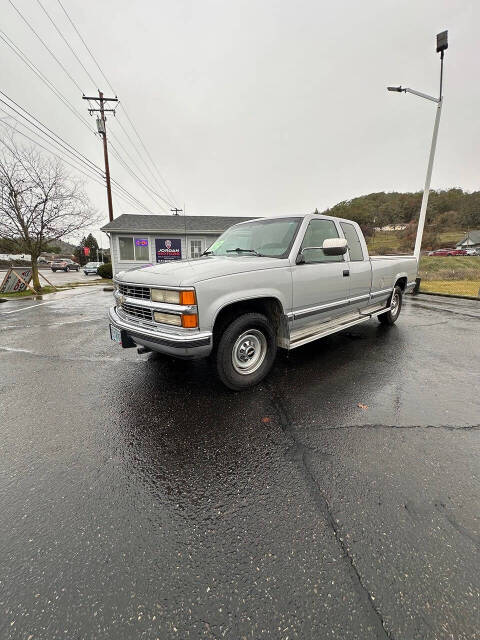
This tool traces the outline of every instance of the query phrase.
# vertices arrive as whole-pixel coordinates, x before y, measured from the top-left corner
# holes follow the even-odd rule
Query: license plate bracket
[[[110,334],[111,340],[119,344],[122,344],[122,339],[121,330],[116,327],[112,325],[110,325]]]

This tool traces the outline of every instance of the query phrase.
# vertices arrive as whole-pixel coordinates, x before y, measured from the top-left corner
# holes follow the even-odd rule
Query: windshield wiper
[[[255,249],[251,249],[241,248],[237,247],[236,249],[232,249],[225,251],[228,253],[232,252],[241,253],[245,252],[250,253],[251,253],[257,256],[264,257],[262,254],[258,253]]]
[[[202,256],[205,255],[210,255],[214,253],[213,251],[207,250],[203,252],[202,255]]]

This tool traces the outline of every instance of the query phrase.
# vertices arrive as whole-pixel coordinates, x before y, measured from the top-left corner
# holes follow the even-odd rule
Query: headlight
[[[156,322],[177,326],[182,326],[182,320],[180,315],[173,314],[160,312],[154,312],[154,318]]]
[[[151,289],[151,297],[152,301],[156,302],[160,302],[174,304],[180,304],[180,292],[178,291],[163,289]]]
[[[195,292],[190,290],[186,291],[179,291],[164,289],[151,289],[151,297],[152,301],[174,304],[189,305],[195,305],[196,303]]]

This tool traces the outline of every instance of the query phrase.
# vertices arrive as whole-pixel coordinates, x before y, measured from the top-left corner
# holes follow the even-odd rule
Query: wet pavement
[[[112,294],[91,288],[40,301],[16,301],[0,305],[0,478],[1,512],[0,637],[5,640],[246,638],[469,639],[480,637],[479,588],[480,354],[479,304],[472,302],[453,309],[424,296],[407,300],[397,326],[388,329],[373,321],[279,357],[267,381],[249,392],[233,393],[220,386],[207,360],[189,363],[121,349],[109,341],[105,315]]]
[[[46,277],[48,281],[55,285],[59,286],[74,282],[79,282],[83,283],[90,282],[101,279],[100,276],[94,274],[86,276],[81,268],[78,272],[73,270],[68,272],[60,271],[52,272],[51,269],[44,269],[40,269],[40,274]],[[7,272],[6,270],[0,270],[0,283],[2,282]],[[42,285],[46,284],[41,277]],[[21,270],[21,267],[14,267],[18,270]]]

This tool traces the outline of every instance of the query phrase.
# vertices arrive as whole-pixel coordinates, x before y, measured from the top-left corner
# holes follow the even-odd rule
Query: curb
[[[419,291],[417,295],[437,296],[442,297],[452,298],[462,300],[471,300],[480,302],[480,297],[466,296],[461,296],[453,294],[431,292]]]

